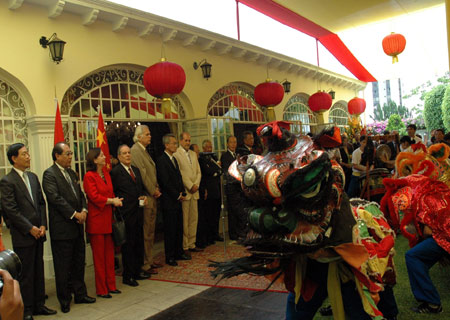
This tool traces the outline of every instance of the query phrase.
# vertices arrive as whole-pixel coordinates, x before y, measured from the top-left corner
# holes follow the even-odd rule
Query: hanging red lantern
[[[148,93],[153,96],[159,98],[169,98],[180,93],[184,88],[186,80],[186,76],[184,70],[180,65],[166,61],[163,57],[162,61],[155,64],[147,68],[143,77],[143,83]]]
[[[348,110],[349,114],[358,116],[364,112],[366,107],[366,103],[364,99],[356,97],[355,97],[348,102]]]
[[[332,103],[332,99],[331,95],[324,91],[319,91],[314,94],[310,96],[308,100],[308,104],[310,108],[313,112],[324,112],[331,108]]]
[[[385,37],[382,41],[382,43],[383,49],[386,55],[392,56],[392,63],[398,62],[398,58],[397,55],[398,55],[404,51],[406,44],[406,40],[404,36],[403,35],[392,32],[391,34]]]
[[[266,82],[258,84],[255,89],[254,92],[255,101],[260,105],[266,107],[272,107],[278,105],[282,100],[284,96],[284,90],[282,85],[277,82],[271,81],[271,79],[267,79]]]

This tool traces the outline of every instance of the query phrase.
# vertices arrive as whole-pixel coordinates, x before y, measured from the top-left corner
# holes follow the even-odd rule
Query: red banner
[[[58,101],[55,97],[56,109],[55,121],[54,130],[54,145],[55,145],[60,142],[64,142],[65,141],[62,123],[59,105]]]
[[[108,171],[112,170],[111,169],[111,160],[107,138],[102,115],[101,108],[100,106],[99,109],[98,125],[97,134],[97,147],[100,148],[105,156],[105,166]]]

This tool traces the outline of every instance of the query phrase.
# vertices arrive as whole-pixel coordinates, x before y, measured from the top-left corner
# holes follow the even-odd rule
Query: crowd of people
[[[92,148],[86,155],[86,173],[83,178],[83,191],[77,173],[71,169],[73,153],[66,142],[57,143],[52,150],[53,164],[43,173],[42,188],[38,177],[30,171],[30,155],[26,146],[20,143],[12,144],[6,152],[13,169],[0,180],[2,214],[11,233],[13,248],[22,263],[22,274],[19,281],[23,304],[23,319],[33,319],[33,315],[53,315],[58,311],[45,307],[45,291],[43,253],[43,246],[49,226],[55,275],[57,297],[63,313],[69,312],[73,296],[75,304],[96,302],[96,298],[89,296],[84,282],[85,264],[85,232],[92,250],[94,263],[96,296],[107,300],[121,291],[117,289],[115,273],[115,247],[112,235],[112,222],[119,216],[125,221],[126,241],[121,247],[123,272],[122,279],[124,284],[134,287],[139,285],[138,280],[149,279],[162,265],[154,260],[155,227],[159,200],[164,228],[165,263],[169,266],[177,266],[179,260],[192,260],[192,255],[223,239],[219,232],[219,223],[226,196],[229,238],[235,241],[247,233],[246,202],[239,183],[227,174],[228,168],[237,157],[255,153],[253,132],[245,131],[242,137],[243,144],[238,147],[235,135],[227,137],[227,149],[218,159],[213,151],[211,140],[203,140],[201,153],[198,145],[191,144],[191,135],[185,131],[178,138],[171,133],[163,136],[164,153],[154,160],[147,149],[151,143],[151,131],[146,125],[136,127],[132,146],[120,145],[117,151],[118,163],[108,172],[105,156],[100,148]],[[400,138],[385,131],[385,140],[378,142],[390,147],[390,157],[375,158],[375,142],[368,136],[356,137],[356,142],[352,145],[347,137],[343,135],[341,148],[327,150],[330,158],[341,164],[346,176],[345,190],[350,197],[359,197],[359,175],[379,166],[392,170],[397,152],[410,150],[412,144],[422,142],[422,138],[416,134],[415,124],[408,127],[408,135]],[[443,130],[435,130],[432,143],[449,143],[449,134],[445,135]],[[441,308],[435,299],[420,310],[433,312]],[[413,272],[426,273],[429,268],[407,268]],[[413,265],[417,267],[417,255],[407,254],[408,260],[416,259]]]
[[[34,315],[53,315],[58,312],[45,306],[45,284],[44,277],[43,246],[49,226],[54,267],[57,296],[63,313],[69,313],[72,297],[76,304],[96,303],[96,298],[89,296],[84,282],[86,241],[85,234],[92,250],[94,265],[96,294],[98,298],[108,299],[122,292],[116,287],[115,266],[115,247],[112,234],[112,223],[118,216],[125,221],[126,240],[120,248],[122,257],[122,282],[133,287],[139,286],[138,280],[149,279],[163,265],[154,261],[155,226],[159,199],[164,228],[165,263],[170,266],[177,266],[179,260],[192,260],[191,254],[202,251],[208,246],[224,239],[219,233],[219,221],[224,200],[222,196],[222,177],[239,152],[243,155],[251,153],[254,139],[251,132],[244,132],[244,145],[238,151],[236,136],[228,137],[226,150],[219,161],[213,152],[211,140],[203,140],[201,153],[192,150],[190,133],[183,132],[178,139],[173,133],[163,136],[164,153],[154,160],[147,149],[151,142],[151,131],[146,125],[136,127],[132,146],[120,145],[117,151],[118,164],[108,171],[105,156],[100,148],[92,148],[86,155],[86,173],[83,178],[83,191],[78,174],[71,168],[73,153],[66,142],[57,143],[52,150],[53,164],[43,173],[42,188],[38,176],[28,170],[30,166],[30,155],[26,146],[17,142],[8,148],[7,157],[13,168],[0,182],[2,216],[11,233],[13,249],[22,262],[22,272],[19,282],[23,305],[23,319],[32,320]],[[246,222],[239,185],[225,174],[225,193],[228,203],[230,239],[235,240],[245,235]]]

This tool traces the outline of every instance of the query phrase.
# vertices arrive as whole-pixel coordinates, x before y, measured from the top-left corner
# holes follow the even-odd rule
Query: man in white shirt
[[[349,184],[348,193],[349,198],[351,198],[359,196],[358,192],[359,190],[359,177],[367,168],[363,165],[361,163],[362,154],[367,143],[365,136],[360,136],[360,147],[354,150],[352,154],[352,176]]]
[[[418,136],[416,134],[417,126],[414,124],[409,124],[407,127],[407,131],[408,135],[412,141],[412,144],[417,143],[421,143],[422,141],[422,139]]]
[[[186,193],[186,198],[182,201],[183,221],[183,249],[186,255],[189,255],[189,251],[197,251],[195,246],[198,218],[198,204],[199,194],[198,190],[200,185],[201,177],[201,172],[196,153],[189,149],[191,142],[191,137],[189,133],[183,132],[180,136],[180,145],[174,155],[178,162],[182,178]]]

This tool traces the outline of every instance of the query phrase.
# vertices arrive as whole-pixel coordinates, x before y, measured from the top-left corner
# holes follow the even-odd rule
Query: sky
[[[413,88],[427,81],[443,75],[449,68],[448,63],[445,6],[441,5],[435,7],[383,21],[346,30],[338,33],[341,39],[360,62],[378,81],[401,78],[404,86],[403,92],[407,93]],[[108,0],[110,1],[162,16],[233,38],[237,40],[236,11],[236,2],[232,0],[132,0]],[[241,41],[247,42],[316,65],[317,61],[315,39],[282,24],[240,3],[239,9]],[[405,50],[399,57],[399,63],[392,64],[392,59],[383,52],[381,40],[392,32],[400,33],[405,36],[407,42]],[[319,50],[320,67],[354,78],[352,74],[335,59],[325,48],[320,45]],[[365,98],[367,102],[366,118],[372,111],[372,91],[370,83],[364,92],[360,92],[359,96]],[[411,105],[415,105],[418,101],[410,101]]]

